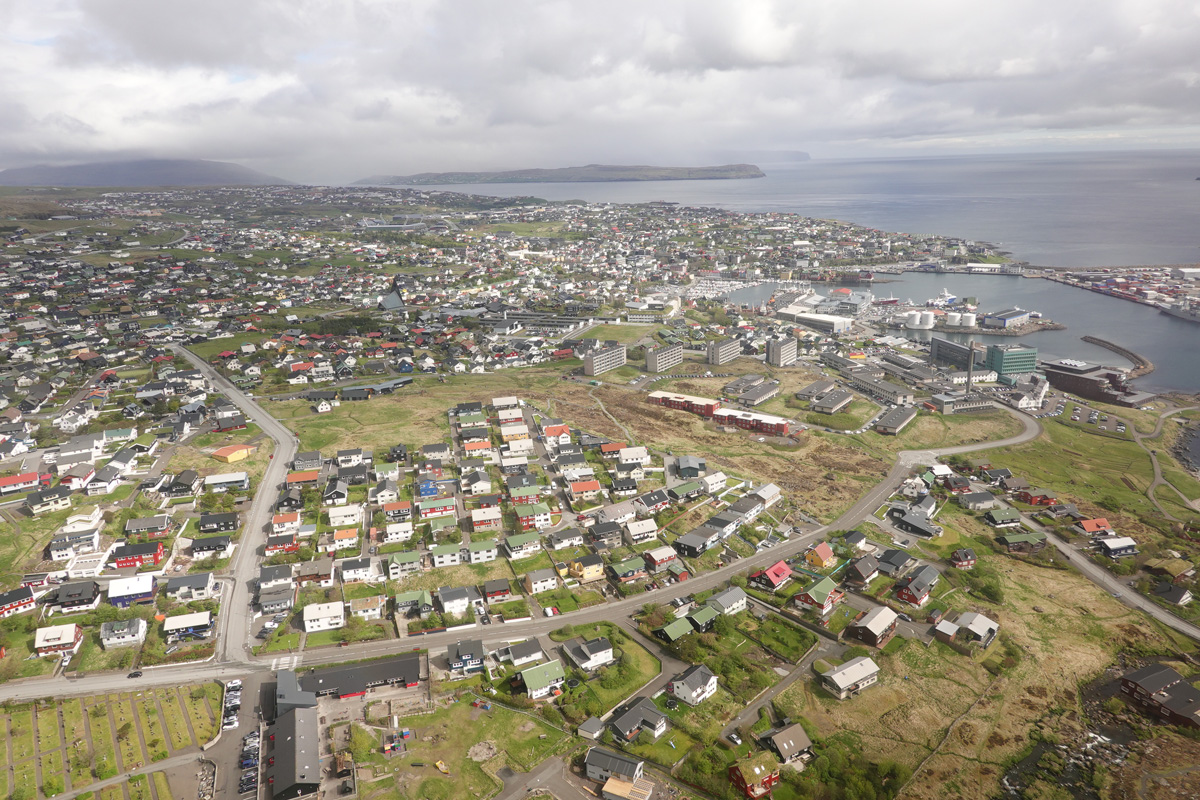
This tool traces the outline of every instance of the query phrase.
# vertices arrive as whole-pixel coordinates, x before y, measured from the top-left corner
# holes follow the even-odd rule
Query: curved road
[[[1165,412],[1158,417],[1154,430],[1149,434],[1141,434],[1134,427],[1133,432],[1134,441],[1149,455],[1152,464],[1154,477],[1146,492],[1147,497],[1150,501],[1163,516],[1174,522],[1180,522],[1178,518],[1166,511],[1155,496],[1156,489],[1160,486],[1165,485],[1171,488],[1189,508],[1197,509],[1197,502],[1190,500],[1176,487],[1164,478],[1157,456],[1157,450],[1146,446],[1143,440],[1148,439],[1155,439],[1161,434],[1163,426],[1167,418],[1181,412],[1200,408],[1200,406],[1189,406],[1175,409]]]

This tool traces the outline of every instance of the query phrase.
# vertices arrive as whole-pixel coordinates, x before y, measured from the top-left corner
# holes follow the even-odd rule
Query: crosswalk
[[[270,667],[272,671],[287,670],[293,669],[298,666],[302,660],[302,655],[298,654],[294,655],[277,657],[272,660]]]

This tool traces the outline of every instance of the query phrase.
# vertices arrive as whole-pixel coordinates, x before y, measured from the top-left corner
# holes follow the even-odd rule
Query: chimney
[[[968,339],[968,362],[966,390],[967,395],[971,394],[973,376],[974,354],[973,339]]]

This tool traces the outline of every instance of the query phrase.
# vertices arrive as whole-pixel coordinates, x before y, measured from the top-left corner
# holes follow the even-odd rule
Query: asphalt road
[[[297,439],[292,432],[218,372],[214,367],[184,348],[174,345],[173,350],[196,367],[241,410],[246,419],[255,423],[274,440],[275,450],[244,519],[243,534],[229,566],[231,590],[224,598],[222,613],[218,617],[217,661],[248,663],[251,659],[250,642],[252,584],[261,560],[260,545],[264,544],[272,516],[272,506],[297,450]]]

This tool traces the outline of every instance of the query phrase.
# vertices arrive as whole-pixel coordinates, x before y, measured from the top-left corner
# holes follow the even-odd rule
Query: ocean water
[[[445,189],[494,196],[532,195],[550,200],[637,203],[659,200],[742,211],[786,211],[814,217],[838,219],[889,231],[939,234],[990,242],[1037,266],[1078,267],[1197,263],[1200,251],[1200,149],[1066,154],[1035,154],[899,159],[836,159],[780,164],[759,163],[767,177],[754,180],[460,185]],[[1000,276],[934,275],[907,273],[893,283],[876,283],[875,294],[924,301],[945,288],[960,296],[977,296],[981,312],[1019,306],[1068,325],[1068,330],[1034,334],[1023,339],[1048,355],[1124,365],[1121,356],[1078,340],[1082,335],[1096,335],[1132,350],[1155,362],[1156,371],[1137,382],[1143,390],[1200,392],[1200,325],[1166,316],[1149,307],[1040,280]]]
[[[1065,324],[1067,330],[1043,331],[1020,337],[973,334],[946,334],[927,331],[904,331],[902,335],[914,340],[927,340],[934,335],[961,341],[971,338],[980,343],[1024,343],[1038,347],[1041,358],[1073,358],[1121,367],[1131,366],[1127,360],[1112,351],[1080,340],[1087,334],[1111,341],[1145,357],[1155,364],[1155,371],[1135,382],[1138,387],[1148,391],[1200,392],[1200,324],[1165,315],[1150,307],[1040,279],[993,275],[963,275],[910,272],[899,275],[884,275],[870,288],[876,297],[896,296],[902,303],[911,300],[920,305],[945,289],[958,297],[976,297],[981,313],[1013,307],[1042,312],[1044,318]],[[739,290],[729,296],[733,302],[757,304],[772,294],[770,284]],[[833,285],[813,284],[817,292],[826,295]]]
[[[896,159],[824,159],[776,164],[759,163],[767,177],[753,180],[610,183],[477,184],[442,187],[450,190],[494,196],[532,195],[550,200],[635,203],[659,200],[745,211],[789,211],[812,217],[838,219],[890,231],[939,234],[992,242],[1035,265],[1073,267],[1194,263],[1200,260],[1200,149],[1070,154],[1034,154]]]

